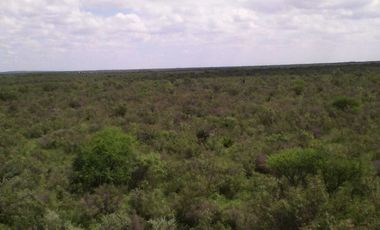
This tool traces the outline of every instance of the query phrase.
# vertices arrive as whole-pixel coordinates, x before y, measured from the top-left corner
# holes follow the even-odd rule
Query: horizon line
[[[115,69],[93,69],[71,70],[18,70],[4,71],[0,71],[0,74],[17,74],[38,73],[54,73],[63,72],[67,73],[74,72],[112,72],[123,71],[127,72],[148,71],[156,71],[175,70],[179,70],[202,69],[210,69],[233,68],[268,68],[295,67],[323,66],[324,65],[339,65],[362,64],[371,64],[380,63],[380,60],[372,60],[370,61],[349,61],[327,62],[318,62],[302,63],[272,64],[250,65],[235,65],[227,66],[229,65],[223,66],[200,66],[178,67],[157,67],[137,68]]]

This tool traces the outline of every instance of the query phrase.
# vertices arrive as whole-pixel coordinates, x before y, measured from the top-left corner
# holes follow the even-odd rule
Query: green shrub
[[[31,226],[35,227],[35,229],[42,229],[41,219],[43,218],[44,210],[44,203],[37,198],[39,194],[31,189],[34,185],[33,179],[24,172],[23,174],[1,182],[0,191],[0,223],[5,224],[12,227],[10,229],[27,229]]]
[[[237,124],[237,119],[233,117],[225,117],[221,122],[222,127],[229,129],[233,129]]]
[[[130,184],[132,188],[134,188],[138,186],[141,182],[145,182],[144,184],[149,185],[147,186],[153,187],[158,184],[161,183],[166,176],[167,172],[166,171],[166,166],[165,162],[160,159],[160,154],[150,153],[151,154],[142,155],[138,158],[137,169],[133,172],[132,176],[132,180]]]
[[[46,83],[42,85],[42,90],[46,92],[51,92],[56,90],[60,87],[56,84],[50,83]]]
[[[270,126],[275,123],[277,117],[278,117],[273,109],[270,108],[265,106],[259,106],[257,110],[257,113],[258,121],[265,126],[269,127]]]
[[[17,97],[18,97],[16,92],[11,90],[8,90],[0,89],[0,101],[9,101],[17,99]]]
[[[304,90],[305,84],[306,83],[302,80],[296,80],[292,82],[292,89],[295,93],[297,95],[301,95]]]
[[[125,134],[122,130],[115,128],[108,128],[99,132],[90,141],[90,142],[83,146],[80,152],[74,161],[73,166],[73,183],[86,190],[96,187],[103,184],[127,185],[130,181],[133,170],[134,171],[136,163],[136,151],[135,147],[136,141],[132,136]]]
[[[69,102],[69,106],[74,109],[80,108],[82,105],[81,101],[77,99],[73,99]]]
[[[113,116],[120,117],[124,117],[127,111],[127,107],[124,105],[121,104],[119,105],[114,108],[113,109]]]
[[[101,223],[99,229],[102,230],[111,230],[109,229],[116,230],[131,229],[131,222],[132,222],[129,214],[122,212],[116,212],[118,213],[113,213],[102,217],[101,219]]]
[[[44,215],[43,221],[44,225],[44,228],[48,230],[59,229],[65,229],[64,226],[64,220],[63,222],[59,215],[59,214],[54,211],[48,209]]]
[[[156,189],[147,191],[136,189],[131,194],[131,205],[137,212],[137,214],[147,219],[154,219],[164,217],[173,217],[174,213],[172,209],[169,204],[169,200],[165,196],[165,192],[160,189]]]
[[[205,143],[209,137],[210,135],[210,131],[205,129],[201,129],[197,131],[196,136],[199,142],[201,143]]]
[[[56,149],[60,148],[64,150],[64,151],[68,153],[77,151],[81,138],[82,137],[78,135],[72,130],[65,129],[61,129],[56,131],[55,131],[48,134],[38,139],[38,142],[43,149]]]
[[[285,198],[276,201],[271,204],[269,203],[271,216],[275,217],[272,220],[273,229],[304,229],[305,225],[310,224],[319,214],[323,210],[324,206],[328,200],[328,195],[322,180],[318,177],[310,177],[307,182],[308,182],[306,187],[291,187],[283,193]]]
[[[288,179],[291,184],[298,184],[301,182],[305,182],[306,176],[309,174],[316,174],[318,169],[318,162],[322,161],[322,156],[316,151],[312,149],[300,149],[292,149],[286,150],[280,153],[275,155],[269,156],[268,161],[268,165],[271,171],[276,175],[280,177],[283,176]]]
[[[360,185],[360,179],[371,174],[371,168],[369,162],[365,162],[358,159],[350,158],[334,154],[329,154],[312,149],[289,149],[275,155],[270,156],[268,160],[268,165],[271,171],[278,177],[284,177],[293,185],[297,185],[301,183],[305,184],[308,175],[312,175],[321,174],[326,186],[328,192],[334,192],[341,186],[345,184],[343,183],[349,182],[353,185]]]
[[[354,185],[360,185],[360,178],[366,175],[369,171],[369,167],[366,167],[365,162],[361,162],[360,160],[356,160],[350,159],[346,157],[330,157],[323,162],[320,166],[322,175],[324,179],[326,186],[328,192],[332,192],[336,190],[346,182],[350,182]]]
[[[234,143],[234,142],[231,138],[227,137],[223,137],[225,138],[222,138],[222,143],[225,148],[230,148]]]
[[[116,187],[112,185],[103,185],[98,187],[91,193],[85,195],[82,200],[82,204],[85,209],[86,215],[92,217],[97,217],[100,215],[105,215],[113,213],[120,209],[121,205],[122,207],[124,197],[122,192]]]
[[[345,111],[350,111],[350,110],[354,111],[358,109],[360,105],[360,103],[356,100],[353,98],[345,97],[344,96],[336,98],[332,104],[334,107],[340,110]]]
[[[157,219],[153,219],[148,221],[148,222],[150,225],[150,229],[155,230],[173,230],[178,229],[177,226],[176,221],[174,218],[170,219],[163,218],[159,218]]]

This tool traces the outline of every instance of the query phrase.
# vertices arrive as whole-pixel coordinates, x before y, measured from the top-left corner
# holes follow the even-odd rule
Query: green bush
[[[270,212],[273,217],[273,223],[271,223],[274,229],[310,229],[305,226],[310,224],[318,215],[323,209],[325,204],[328,200],[328,195],[322,180],[318,177],[310,177],[307,182],[308,182],[306,187],[291,187],[282,194],[285,198],[278,200],[274,202],[269,205]]]
[[[136,143],[135,139],[131,136],[126,134],[121,130],[116,128],[108,128],[96,134],[90,141],[90,142],[83,146],[80,152],[74,161],[73,166],[73,182],[83,189],[87,190],[103,184],[128,185],[130,181],[132,173],[136,166],[136,151],[135,147]]]
[[[330,157],[323,162],[320,166],[321,172],[324,179],[326,185],[327,191],[332,192],[336,190],[346,182],[348,181],[355,185],[360,185],[360,179],[364,176],[369,173],[369,166],[359,160],[355,160],[344,157]]]
[[[234,142],[231,138],[227,137],[223,137],[225,138],[222,138],[222,143],[225,148],[227,148],[231,147],[234,143]]]
[[[113,213],[102,217],[101,219],[101,223],[99,227],[100,230],[110,230],[108,229],[116,230],[131,229],[131,219],[130,215],[126,213],[121,212],[119,213]]]
[[[103,185],[98,187],[92,192],[85,195],[82,200],[82,204],[85,210],[85,215],[92,217],[97,217],[100,215],[105,215],[113,213],[120,209],[121,205],[122,207],[124,197],[123,192],[116,187],[112,185]]]
[[[199,142],[201,143],[205,143],[210,136],[210,131],[205,129],[201,129],[197,131],[196,136]]]
[[[278,177],[284,177],[293,185],[297,185],[301,183],[305,184],[308,175],[312,175],[321,174],[326,186],[328,192],[334,192],[345,183],[349,182],[353,185],[360,185],[360,179],[371,174],[371,168],[369,163],[360,160],[334,154],[330,154],[312,149],[289,149],[275,155],[270,156],[268,160],[268,165],[271,171]]]
[[[332,104],[334,107],[340,110],[345,111],[353,110],[353,111],[358,109],[360,105],[360,103],[356,100],[353,98],[345,97],[344,96],[336,98]]]
[[[147,191],[136,189],[131,194],[131,205],[137,212],[137,214],[147,219],[154,219],[164,217],[173,217],[174,213],[172,209],[169,204],[169,200],[165,196],[165,192],[160,189],[155,189]]]
[[[9,101],[17,99],[18,96],[16,92],[12,90],[8,90],[0,89],[0,101]]]
[[[156,219],[152,219],[147,222],[150,224],[150,229],[155,230],[173,230],[178,229],[176,224],[176,220],[172,218],[173,219],[160,218]]]
[[[297,95],[301,95],[304,90],[305,84],[306,83],[302,80],[296,80],[292,82],[292,89],[295,93]]]
[[[81,107],[82,106],[82,102],[80,100],[76,99],[72,99],[69,103],[69,106],[74,109],[77,109]]]
[[[113,116],[120,117],[124,117],[127,112],[127,107],[124,105],[121,104],[119,105],[114,108],[113,109]]]
[[[166,166],[165,162],[160,159],[160,154],[151,153],[150,154],[142,155],[138,158],[138,161],[136,169],[132,175],[132,180],[130,184],[132,188],[138,187],[140,185],[146,185],[152,187],[156,186],[163,181],[167,174],[166,170]]]
[[[312,149],[300,149],[292,149],[286,150],[280,153],[275,155],[269,156],[268,161],[268,165],[270,169],[275,175],[279,176],[283,176],[288,179],[291,184],[298,184],[301,182],[305,182],[306,176],[309,174],[316,174],[318,169],[318,163],[322,160],[322,156],[316,151]]]

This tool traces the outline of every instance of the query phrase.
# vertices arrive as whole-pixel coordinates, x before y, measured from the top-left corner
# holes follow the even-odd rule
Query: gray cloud
[[[198,66],[273,64],[285,63],[364,60],[379,59],[380,43],[380,0],[323,0],[319,1],[305,0],[205,0],[201,1],[187,0],[178,1],[160,0],[17,0],[1,0],[0,5],[0,71],[31,69],[94,69]]]

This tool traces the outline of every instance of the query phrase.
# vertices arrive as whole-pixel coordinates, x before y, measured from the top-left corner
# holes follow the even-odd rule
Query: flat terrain
[[[348,63],[295,66],[210,68],[158,70],[8,73],[0,74],[0,229],[380,229],[380,181],[376,167],[380,159],[380,62],[367,63]]]

